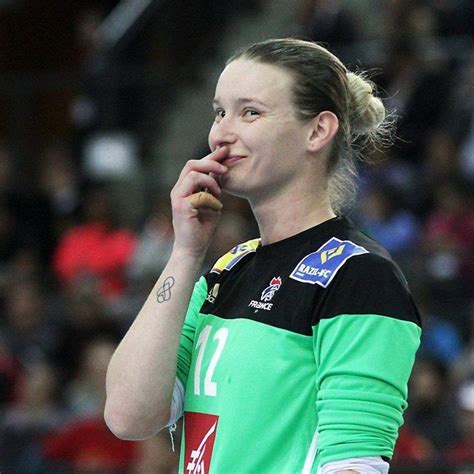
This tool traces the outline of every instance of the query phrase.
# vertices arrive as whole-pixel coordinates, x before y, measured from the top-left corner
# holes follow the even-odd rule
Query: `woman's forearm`
[[[172,254],[168,263],[129,330],[117,348],[109,364],[106,381],[107,397],[105,409],[105,419],[110,429],[119,437],[126,439],[141,439],[151,436],[164,427],[169,417],[169,411],[175,378],[177,353],[182,326],[193,288],[203,261],[203,257],[191,255],[175,249]]]

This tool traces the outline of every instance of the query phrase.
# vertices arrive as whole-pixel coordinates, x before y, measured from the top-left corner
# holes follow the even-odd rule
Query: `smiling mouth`
[[[237,162],[245,158],[244,156],[228,156],[222,163],[223,165],[228,166],[232,165]]]

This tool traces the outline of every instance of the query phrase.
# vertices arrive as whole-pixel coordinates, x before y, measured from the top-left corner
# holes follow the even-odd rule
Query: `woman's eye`
[[[225,115],[225,111],[222,109],[216,109],[215,108],[214,113],[216,119],[220,119],[224,117]]]
[[[253,109],[246,109],[244,112],[244,116],[248,117],[252,117],[260,115],[259,114],[259,112]]]

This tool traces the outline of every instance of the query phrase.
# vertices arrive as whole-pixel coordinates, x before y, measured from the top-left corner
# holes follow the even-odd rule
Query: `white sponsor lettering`
[[[218,295],[220,284],[218,283],[216,283],[213,288],[209,292],[206,298],[206,300],[213,304],[215,301]]]
[[[272,309],[273,303],[265,303],[260,301],[252,300],[249,304],[248,306],[257,309],[263,309],[268,311]]]
[[[192,460],[187,464],[186,469],[187,473],[200,474],[206,474],[208,471],[208,467],[206,467],[204,463],[203,458],[206,448],[206,443],[209,438],[214,432],[216,428],[217,421],[209,430],[205,435],[199,446],[196,450],[192,450],[191,455]]]
[[[309,265],[303,263],[299,265],[298,271],[306,275],[311,276],[315,276],[327,278],[331,275],[332,271],[327,269],[322,269],[317,267],[313,267]]]

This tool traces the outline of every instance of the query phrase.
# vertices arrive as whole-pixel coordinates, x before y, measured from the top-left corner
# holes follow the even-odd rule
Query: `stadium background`
[[[411,381],[410,403],[393,462],[392,473],[474,473],[474,58],[474,2],[466,0],[138,0],[107,1],[5,0],[0,1],[0,464],[1,473],[171,473],[176,469],[177,453],[173,453],[167,431],[146,442],[125,442],[113,438],[102,421],[106,364],[116,344],[132,320],[168,257],[172,240],[168,192],[185,161],[206,154],[214,83],[226,58],[236,47],[266,38],[292,35],[323,42],[353,68],[370,69],[388,107],[396,113],[397,138],[392,149],[373,152],[374,166],[361,166],[360,190],[349,217],[388,248],[405,271],[424,318],[424,337]],[[245,202],[227,197],[221,223],[205,265],[239,242],[256,235],[256,226]]]

